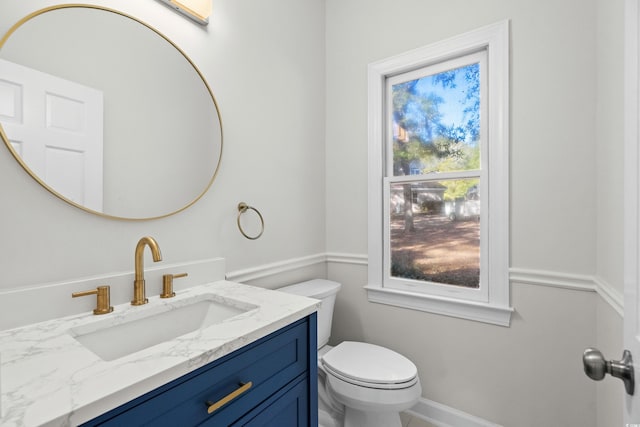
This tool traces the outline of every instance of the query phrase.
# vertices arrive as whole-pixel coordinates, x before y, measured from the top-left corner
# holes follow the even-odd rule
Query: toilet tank
[[[318,350],[328,343],[331,331],[333,313],[336,294],[341,289],[341,284],[337,282],[321,279],[315,279],[279,288],[278,290],[284,292],[317,299],[322,301],[321,305],[317,313],[318,339]]]

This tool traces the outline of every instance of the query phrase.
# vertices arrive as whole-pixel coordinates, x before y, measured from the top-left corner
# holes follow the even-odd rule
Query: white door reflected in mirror
[[[6,107],[0,111],[0,119],[14,149],[29,169],[47,182],[49,186],[72,201],[95,211],[103,212],[103,95],[100,91],[8,61],[0,59],[0,85]]]

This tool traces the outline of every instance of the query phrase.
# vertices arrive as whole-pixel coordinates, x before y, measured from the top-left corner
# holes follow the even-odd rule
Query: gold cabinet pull
[[[214,403],[207,401],[206,404],[208,408],[208,413],[210,414],[217,410],[238,397],[249,390],[252,386],[252,381],[245,383],[239,383],[240,387],[218,401]]]

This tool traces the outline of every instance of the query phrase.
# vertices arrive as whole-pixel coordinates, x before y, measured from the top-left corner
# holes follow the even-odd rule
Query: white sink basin
[[[184,303],[177,308],[170,305],[155,307],[144,312],[136,312],[135,308],[125,315],[125,319],[118,324],[114,324],[114,319],[106,319],[87,325],[74,328],[69,331],[72,336],[85,347],[105,361],[114,360],[181,336],[225,321],[258,307],[241,303],[237,304],[201,298]]]

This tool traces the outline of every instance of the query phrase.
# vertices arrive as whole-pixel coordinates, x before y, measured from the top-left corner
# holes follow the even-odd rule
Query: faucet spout
[[[153,260],[155,262],[161,261],[162,257],[159,246],[154,238],[147,236],[140,239],[136,245],[135,254],[135,269],[134,292],[134,297],[130,304],[135,305],[141,305],[145,304],[149,301],[146,297],[144,273],[144,250],[147,245],[150,248]]]

